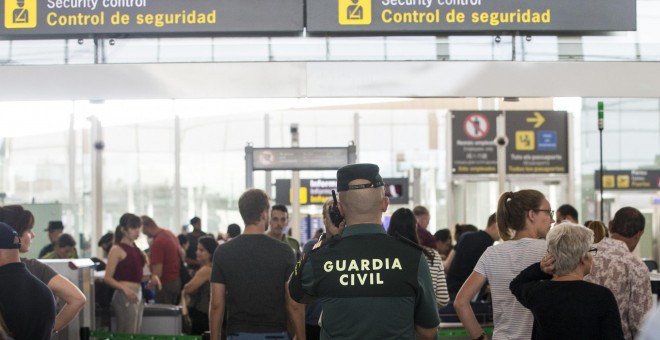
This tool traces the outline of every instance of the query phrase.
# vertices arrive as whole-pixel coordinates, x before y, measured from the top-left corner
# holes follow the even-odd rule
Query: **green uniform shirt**
[[[301,249],[300,244],[296,239],[292,238],[285,234],[283,239],[282,240],[282,241],[290,246],[294,252],[296,257],[296,260],[299,260],[301,255]]]
[[[439,320],[429,268],[420,248],[395,239],[386,234],[382,225],[376,224],[361,224],[346,227],[340,239],[331,240],[328,244],[313,251],[299,263],[292,277],[290,285],[291,296],[297,301],[310,301],[310,298],[319,298],[323,308],[321,339],[415,339],[415,325],[425,328],[432,328],[438,326]]]

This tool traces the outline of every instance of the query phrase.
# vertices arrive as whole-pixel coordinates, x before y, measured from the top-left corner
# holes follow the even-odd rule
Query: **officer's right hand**
[[[335,225],[331,223],[329,226],[326,226],[329,235],[331,236],[340,235],[342,234],[345,227],[345,220],[342,220],[342,222],[340,222],[339,226],[335,226]]]

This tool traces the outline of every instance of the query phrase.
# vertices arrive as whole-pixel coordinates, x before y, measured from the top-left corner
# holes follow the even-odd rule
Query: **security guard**
[[[304,257],[297,265],[289,283],[290,295],[295,301],[307,303],[319,298],[323,308],[321,339],[416,339],[434,339],[439,321],[429,268],[420,248],[393,238],[387,235],[381,223],[382,213],[387,209],[389,201],[385,194],[378,166],[373,164],[354,164],[340,168],[337,173],[337,186],[339,193],[339,210],[345,219],[346,227],[341,237],[334,237]]]

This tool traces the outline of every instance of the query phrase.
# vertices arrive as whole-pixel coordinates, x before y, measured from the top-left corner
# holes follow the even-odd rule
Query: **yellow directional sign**
[[[602,188],[606,190],[652,190],[656,191],[660,189],[660,170],[606,170],[602,178]],[[594,189],[601,189],[600,180],[600,171],[596,170],[594,174]]]
[[[535,141],[535,136],[534,131],[516,131],[515,136],[515,149],[518,150],[531,151],[535,149],[536,142]]]
[[[534,126],[534,128],[538,128],[545,122],[545,118],[541,114],[540,112],[534,112],[534,117],[528,117],[526,118],[526,122],[531,123],[535,123]]]
[[[613,175],[604,175],[602,179],[603,184],[603,188],[608,189],[615,188],[615,176]]]
[[[568,148],[568,113],[564,111],[544,111],[540,110],[520,111],[505,111],[506,135],[512,143],[506,145],[506,165],[507,173],[512,174],[551,173],[568,173],[569,169]]]
[[[302,187],[302,185],[299,189],[299,203],[304,205],[308,203],[308,188],[306,187]],[[293,191],[290,187],[289,190],[289,202],[292,202],[293,193],[291,192]]]
[[[618,175],[616,176],[617,182],[617,187],[620,188],[629,188],[630,186],[630,176],[628,175]]]

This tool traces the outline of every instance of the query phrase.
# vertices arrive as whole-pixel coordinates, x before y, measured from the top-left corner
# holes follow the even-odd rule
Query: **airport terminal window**
[[[384,37],[336,37],[338,38],[333,38],[328,41],[328,60],[385,60],[385,42]]]
[[[103,132],[105,142],[103,172],[104,200],[104,213],[113,223],[106,227],[112,228],[123,213],[128,212],[157,216],[156,221],[164,226],[176,226],[172,218],[171,213],[174,202],[173,190],[174,180],[173,172],[174,166],[173,150],[174,146],[173,133],[173,121],[145,123],[106,127]]]
[[[118,39],[113,46],[109,46],[105,49],[106,61],[108,63],[155,63],[159,62],[159,54],[160,40],[154,39]]]
[[[59,64],[64,62],[66,47],[66,42],[59,40],[16,40],[8,42],[5,46],[7,49],[7,64],[14,64],[43,65],[54,64]]]
[[[528,41],[526,36],[516,36],[518,46],[520,47],[517,51],[517,55],[516,60],[525,61],[557,61],[559,58],[559,46],[558,48],[559,40],[557,36],[530,36],[529,41]]]
[[[656,169],[660,168],[660,126],[660,99],[639,99],[631,98],[617,99],[613,98],[605,101],[605,128],[603,132],[603,151],[606,168],[614,170]],[[594,190],[593,174],[600,168],[599,143],[599,133],[596,125],[597,120],[596,99],[583,99],[583,113],[581,129],[582,133],[581,148],[582,190],[586,200],[590,197],[587,193]]]
[[[417,37],[400,37],[395,36],[391,37],[386,37],[385,52],[385,60],[434,60],[438,59],[438,48],[435,44],[440,44],[436,37],[425,36]]]
[[[279,61],[297,61],[318,60],[322,60],[326,59],[327,48],[325,39],[321,38],[307,38],[303,39],[296,37],[284,38],[286,37],[270,38],[270,60]]]
[[[269,50],[269,38],[243,38],[239,39],[225,38],[214,38],[213,41],[213,60],[217,62],[230,61],[234,61],[238,60],[243,61],[270,61]]]
[[[160,39],[160,42],[158,50],[158,62],[172,63],[191,62],[207,62],[212,61],[213,53],[213,46],[211,38],[187,38],[183,40],[175,39]],[[109,46],[108,49],[113,48],[113,46]]]
[[[292,112],[277,112],[270,115],[270,147],[291,147],[291,138],[290,127],[293,122],[299,124],[299,137],[301,146],[316,147],[326,147],[347,146],[350,142],[354,140],[353,133],[353,123],[354,111],[340,110],[329,110],[323,109],[316,111],[312,109],[305,109]],[[261,146],[255,142],[255,146]]]
[[[502,35],[499,43],[495,42],[494,36],[449,36],[449,42],[450,60],[458,61],[463,60],[512,60],[511,53],[511,36]]]
[[[3,164],[3,182],[7,186],[0,191],[8,193],[5,203],[31,202],[33,198],[37,202],[50,202],[67,200],[68,187],[67,138],[66,132],[8,138],[4,139],[3,148],[8,157]]]
[[[660,37],[657,33],[660,29],[660,17],[656,14],[660,12],[660,2],[656,1],[638,1],[637,6],[638,16],[636,41],[638,44],[640,59],[646,61],[656,61],[660,60]]]
[[[69,201],[69,173],[68,130],[71,118],[71,110],[73,106],[71,102],[41,101],[43,102],[5,102],[1,104],[0,115],[3,123],[0,128],[2,160],[0,164],[0,191],[7,194],[4,203],[9,204],[32,202],[38,203],[59,201],[64,202]],[[76,163],[79,167],[82,160],[76,155]]]
[[[635,41],[636,32],[619,32],[614,35],[602,36],[586,36],[582,38],[584,53],[584,61],[606,61],[610,60],[623,61],[634,61],[638,59],[637,45]]]
[[[271,147],[291,146],[290,123],[299,123],[301,146],[344,146],[354,139],[354,121],[357,113],[359,128],[358,156],[360,161],[380,164],[383,175],[392,177],[411,176],[414,168],[421,168],[422,200],[435,214],[437,228],[445,227],[446,211],[446,109],[432,110],[383,108],[363,109],[359,101],[340,108],[333,108],[330,101],[322,108],[308,107],[305,100],[277,100],[281,107],[270,111],[265,106],[248,111],[247,100],[183,100],[109,101],[97,106],[76,102],[0,102],[0,113],[13,116],[4,120],[2,149],[6,155],[0,166],[2,178],[0,192],[8,193],[4,203],[46,202],[66,203],[82,231],[90,225],[91,156],[88,115],[96,114],[103,125],[106,145],[104,156],[104,231],[113,229],[120,214],[126,211],[153,214],[159,222],[175,231],[193,214],[201,214],[209,231],[216,233],[230,223],[240,220],[235,203],[245,186],[244,149],[247,142],[264,147],[265,118],[268,113]],[[611,98],[606,100],[605,155],[608,167],[626,169],[658,167],[656,158],[660,151],[659,99]],[[593,172],[599,166],[598,135],[596,124],[596,99],[583,99],[581,107],[577,158],[583,177],[581,185],[586,201],[593,197]],[[181,142],[181,222],[174,219],[174,115],[180,115]],[[69,164],[69,127],[72,111],[74,119],[75,159]],[[335,173],[331,171],[309,171],[301,175],[331,178]],[[272,171],[272,180],[291,177],[291,171]],[[265,172],[255,172],[255,185],[265,187]],[[71,186],[68,180],[72,165],[76,181]],[[382,100],[401,107],[397,100]],[[289,109],[292,102],[300,104],[299,108]],[[261,103],[258,98],[249,102]],[[634,122],[645,122],[638,126]]]

